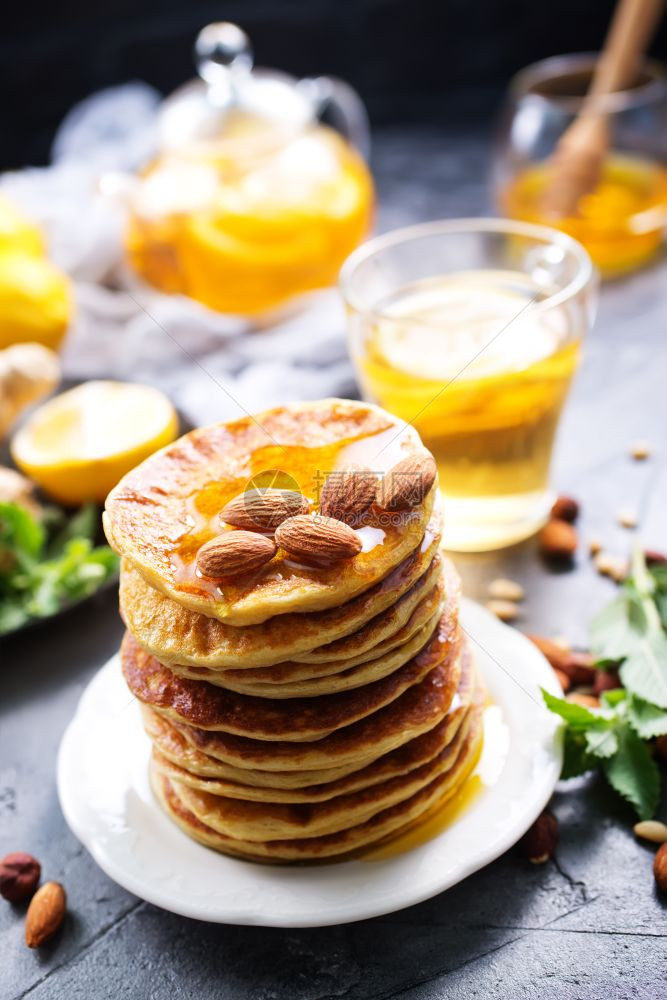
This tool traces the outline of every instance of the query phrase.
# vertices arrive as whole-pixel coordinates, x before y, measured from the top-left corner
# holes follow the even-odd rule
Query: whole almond
[[[577,534],[572,525],[565,520],[557,519],[551,519],[542,529],[539,536],[539,545],[544,556],[551,560],[568,561],[572,559],[576,550],[578,541]]]
[[[296,491],[268,488],[248,490],[229,501],[220,514],[222,521],[235,527],[251,531],[271,533],[284,521],[290,517],[307,513],[309,508],[307,499]]]
[[[272,559],[277,550],[275,543],[264,535],[242,530],[234,530],[225,532],[206,543],[199,550],[196,560],[196,567],[201,576],[213,579],[224,579],[244,574],[258,569]]]
[[[306,565],[325,567],[355,556],[361,551],[362,545],[360,538],[351,527],[336,519],[319,515],[314,517],[301,515],[283,522],[276,531],[276,541],[287,553]]]
[[[437,469],[436,464],[432,456],[427,453],[407,457],[393,467],[385,476],[382,493],[382,499],[381,506],[388,511],[399,511],[419,506],[424,500],[432,488],[437,476]]]
[[[66,894],[62,884],[55,882],[47,882],[37,890],[30,903],[27,911],[25,925],[25,940],[28,947],[33,948],[38,948],[54,935],[61,925],[66,914]]]
[[[378,496],[378,480],[376,475],[368,469],[357,467],[351,468],[330,473],[325,482],[320,499],[320,513],[325,516],[334,518],[352,527],[359,525]]]
[[[658,849],[654,859],[653,870],[656,885],[660,892],[667,893],[667,844],[662,844]]]
[[[41,867],[38,861],[32,856],[23,852],[12,852],[4,857],[0,862],[0,895],[10,902],[17,902],[28,898],[35,890],[41,876]]]

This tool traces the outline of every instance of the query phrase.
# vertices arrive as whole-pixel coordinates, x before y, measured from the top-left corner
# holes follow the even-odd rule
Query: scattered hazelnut
[[[576,531],[570,523],[561,519],[551,519],[542,529],[539,536],[539,543],[542,554],[550,560],[561,561],[570,561],[576,551],[578,540]]]
[[[503,578],[494,579],[489,585],[488,590],[489,597],[495,599],[517,602],[523,600],[525,593],[523,587],[518,583],[509,579]]]
[[[595,671],[594,684],[594,693],[598,696],[607,691],[616,689],[621,686],[619,676],[617,670],[606,670],[598,669]]]
[[[572,683],[579,685],[593,682],[594,677],[593,658],[589,653],[569,650],[564,648],[553,640],[534,634],[527,634],[527,636],[540,650],[554,669],[566,674]]]
[[[519,842],[520,849],[525,858],[532,863],[539,864],[546,862],[553,854],[557,845],[559,836],[557,818],[551,813],[545,810],[537,819]]]
[[[636,512],[628,507],[622,507],[617,514],[617,518],[620,525],[625,528],[632,529],[638,526],[638,518]]]
[[[519,614],[519,606],[514,602],[509,600],[493,599],[486,602],[486,608],[490,611],[503,622],[510,622],[515,620]]]
[[[574,498],[563,495],[559,495],[555,501],[551,509],[551,518],[572,523],[577,519],[579,512],[579,504]]]
[[[633,459],[640,461],[647,459],[651,454],[651,447],[649,443],[645,441],[638,441],[633,444],[630,453]]]
[[[633,829],[636,836],[649,841],[660,844],[667,843],[667,825],[661,822],[654,820],[647,820],[636,823]]]
[[[663,565],[667,564],[667,555],[655,550],[645,550],[643,555],[648,566]]]
[[[66,895],[63,886],[56,882],[48,882],[40,887],[32,898],[27,911],[25,925],[25,940],[28,947],[33,948],[39,948],[58,931],[63,921],[66,913]]]
[[[41,873],[41,866],[35,858],[25,852],[14,852],[5,856],[0,862],[0,895],[10,902],[18,902],[27,898],[32,895],[38,885]]]
[[[667,893],[667,844],[663,843],[658,849],[654,859],[653,870],[655,880],[658,890],[663,893]]]
[[[600,552],[594,559],[595,566],[599,574],[607,576],[618,583],[622,582],[626,577],[628,573],[628,564],[626,559],[622,557],[603,552]]]

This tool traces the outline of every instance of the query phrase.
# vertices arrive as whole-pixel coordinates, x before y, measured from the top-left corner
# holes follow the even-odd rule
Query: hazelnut
[[[579,504],[574,498],[563,495],[559,495],[555,501],[551,509],[551,518],[572,523],[577,519],[579,512]]]
[[[41,866],[35,858],[25,852],[14,852],[5,856],[0,862],[0,895],[10,902],[18,902],[27,898],[33,894],[39,882],[41,871]]]
[[[562,670],[555,668],[553,668],[556,677],[558,681],[563,692],[566,693],[570,689],[571,685],[571,680],[569,676]]]
[[[621,686],[618,671],[614,669],[607,671],[598,668],[595,672],[593,687],[594,685],[594,693],[599,696],[603,692],[616,689]]]
[[[655,550],[644,550],[644,557],[648,566],[663,565],[667,564],[667,555]]]
[[[577,533],[571,524],[561,519],[551,519],[542,529],[539,536],[539,543],[542,554],[548,559],[563,562],[570,561],[574,555],[578,542]]]
[[[654,858],[653,871],[656,884],[659,891],[663,893],[667,893],[667,843],[663,843],[659,848]]]
[[[552,813],[545,810],[536,820],[523,837],[519,843],[520,850],[526,859],[532,863],[537,864],[543,863],[550,859],[554,852],[559,839],[558,822]]]

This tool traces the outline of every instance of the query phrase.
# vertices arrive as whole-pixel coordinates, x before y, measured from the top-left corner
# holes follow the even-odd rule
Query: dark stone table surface
[[[27,849],[42,860],[45,876],[65,883],[71,912],[56,942],[34,954],[23,945],[22,908],[0,905],[0,998],[119,998],[249,1000],[353,1000],[463,998],[657,998],[667,996],[667,914],[652,885],[652,851],[634,839],[631,812],[596,778],[560,786],[551,804],[560,822],[561,842],[553,861],[533,867],[511,851],[451,890],[415,907],[371,921],[309,930],[283,930],[209,925],[168,914],[129,895],[106,877],[66,827],[56,796],[54,769],[59,741],[86,683],[118,646],[121,633],[114,594],[105,594],[76,612],[0,645],[0,852]],[[598,319],[562,423],[554,468],[554,485],[582,501],[581,539],[597,533],[614,552],[627,553],[634,538],[616,525],[615,512],[626,503],[641,510],[641,538],[653,548],[666,547],[665,428],[667,424],[667,264],[664,259],[642,273],[603,289]],[[384,229],[420,219],[483,213],[487,208],[488,145],[475,132],[451,134],[444,128],[382,131],[376,138],[375,163],[381,198],[380,226]],[[519,627],[585,643],[589,616],[613,594],[613,585],[595,574],[583,546],[573,572],[551,574],[540,564],[533,541],[499,553],[456,558],[469,596],[483,600],[487,583],[500,573],[522,582],[528,591]],[[638,437],[652,441],[657,451],[647,463],[632,463],[627,449]]]

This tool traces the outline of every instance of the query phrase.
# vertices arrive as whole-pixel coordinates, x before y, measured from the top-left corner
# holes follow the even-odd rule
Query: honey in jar
[[[281,74],[253,69],[248,40],[233,24],[211,25],[200,33],[195,51],[201,80],[188,84],[166,101],[160,116],[161,153],[136,181],[131,199],[131,212],[126,234],[126,249],[132,268],[145,281],[164,292],[186,294],[214,310],[253,317],[279,307],[297,295],[333,284],[345,258],[362,241],[371,224],[374,191],[370,174],[357,145],[363,146],[367,139],[365,114],[358,98],[345,84],[323,78],[298,83]],[[317,110],[326,107],[347,132],[349,139],[317,120]]]

